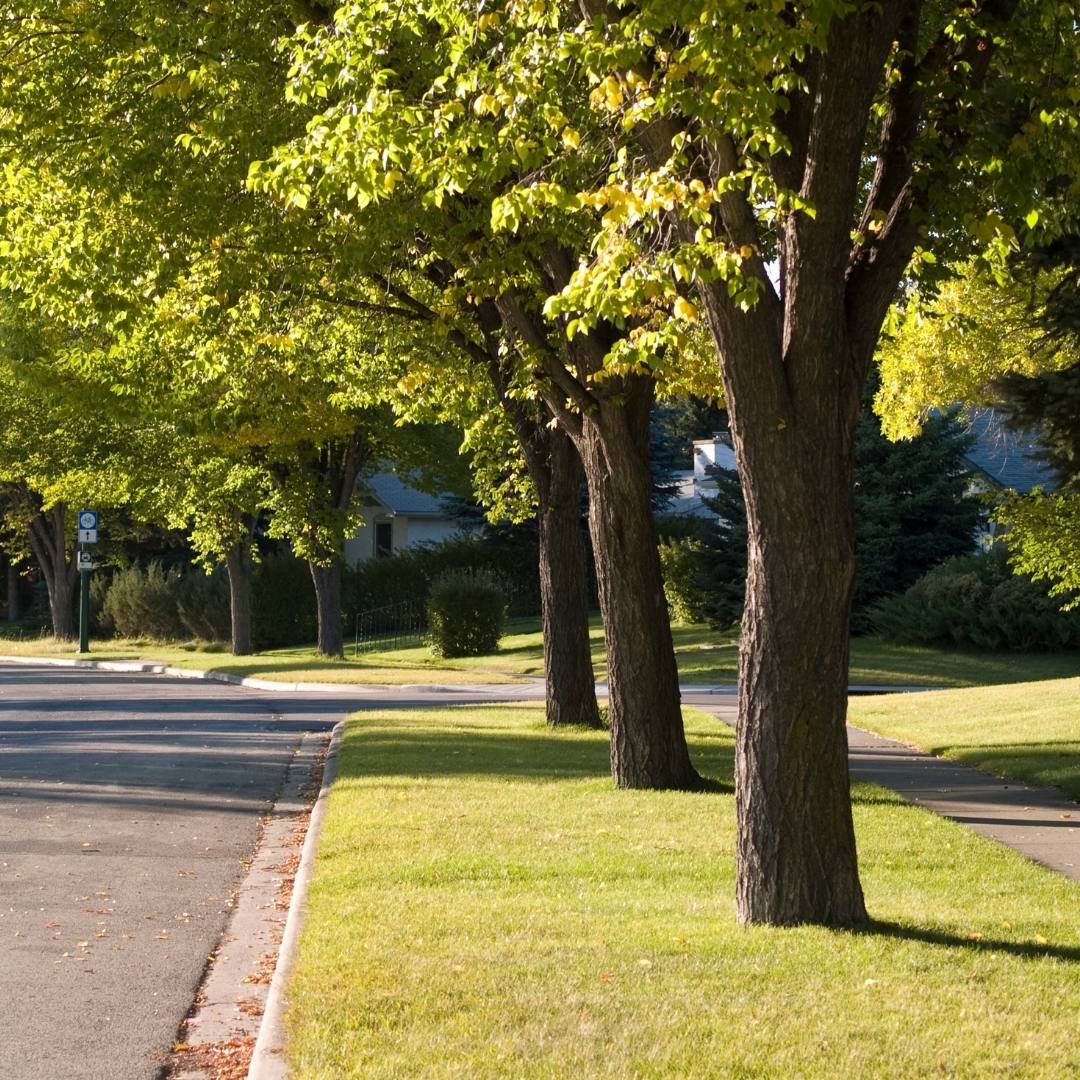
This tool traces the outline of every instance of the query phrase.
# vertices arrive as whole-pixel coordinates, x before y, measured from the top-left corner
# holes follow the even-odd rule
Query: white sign
[[[96,528],[92,529],[80,529],[78,531],[78,542],[92,544],[98,542],[98,531]]]
[[[93,569],[92,553],[88,551],[80,551],[78,554],[78,568],[80,571],[89,571]]]

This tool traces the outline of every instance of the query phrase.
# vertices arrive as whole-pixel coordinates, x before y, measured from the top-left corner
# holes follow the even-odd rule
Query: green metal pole
[[[84,654],[89,653],[89,617],[90,595],[90,571],[83,568],[80,572],[80,596],[79,619],[80,638],[79,653]]]

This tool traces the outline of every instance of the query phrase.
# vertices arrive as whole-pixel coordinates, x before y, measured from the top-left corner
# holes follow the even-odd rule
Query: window
[[[392,554],[393,546],[393,523],[389,521],[376,522],[375,529],[375,557],[384,557]]]

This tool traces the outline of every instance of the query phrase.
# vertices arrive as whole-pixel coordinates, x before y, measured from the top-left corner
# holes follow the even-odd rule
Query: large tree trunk
[[[316,593],[318,634],[317,651],[322,654],[334,657],[344,657],[342,605],[342,559],[339,557],[325,564],[308,561]]]
[[[39,512],[31,519],[30,544],[45,581],[48,595],[53,634],[58,640],[67,641],[74,638],[73,598],[79,575],[77,563],[68,549],[66,522],[66,509],[64,504],[56,504],[48,510]]]
[[[589,497],[589,523],[595,554],[598,590],[606,635],[612,775],[617,786],[626,788],[697,789],[702,783],[690,760],[682,721],[678,676],[661,571],[651,502],[652,480],[648,462],[648,419],[652,398],[651,382],[638,376],[626,380],[623,401],[602,400],[594,413],[583,416],[577,443],[584,467]]]
[[[480,304],[474,311],[485,344],[482,349],[467,340],[460,342],[468,353],[485,365],[503,411],[513,430],[536,489],[538,501],[539,565],[545,671],[546,715],[549,725],[601,727],[592,666],[589,628],[586,559],[579,524],[583,469],[579,453],[565,429],[552,423],[554,414],[539,401],[527,403],[511,392],[511,375],[504,362],[499,335],[502,322],[496,303]]]
[[[553,726],[573,725],[600,727],[600,720],[592,668],[588,618],[586,560],[579,524],[583,468],[577,452],[568,436],[559,429],[548,429],[546,467],[532,470],[539,494],[539,564],[545,668],[547,722]]]
[[[813,446],[783,446],[780,439],[766,440],[757,449],[757,468],[744,471],[748,516],[748,568],[739,675],[740,695],[735,779],[738,825],[737,907],[740,919],[747,922],[857,924],[867,919],[859,878],[850,800],[846,722],[850,613],[854,568],[850,425],[838,422],[829,430],[819,429]],[[793,432],[792,445],[809,437],[807,431]],[[764,455],[775,454],[772,468],[762,468]]]
[[[697,790],[703,784],[690,760],[683,727],[677,669],[662,578],[652,506],[652,478],[649,465],[648,422],[654,398],[653,379],[640,375],[616,376],[593,382],[618,333],[611,327],[570,338],[560,331],[556,350],[544,327],[519,299],[507,293],[495,302],[505,329],[543,361],[552,384],[544,390],[545,403],[574,442],[582,462],[589,498],[589,522],[606,643],[612,778],[618,787]],[[542,257],[552,293],[567,283],[575,265],[565,252],[550,246]]]
[[[226,566],[229,582],[231,649],[233,655],[250,655],[253,651],[252,631],[251,590],[252,566],[250,544],[246,542],[231,547],[226,556]]]

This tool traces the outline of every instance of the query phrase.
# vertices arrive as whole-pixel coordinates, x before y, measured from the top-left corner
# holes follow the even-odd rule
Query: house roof
[[[447,515],[446,499],[442,496],[434,495],[419,490],[408,483],[396,474],[389,472],[379,472],[363,481],[368,498],[382,506],[397,513],[413,516],[443,517]]]
[[[1052,469],[1039,458],[1037,440],[1033,433],[1013,430],[1005,426],[1003,414],[991,408],[970,409],[966,415],[969,428],[975,440],[966,457],[969,463],[996,486],[1026,493],[1036,485],[1054,488],[1055,480]]]

